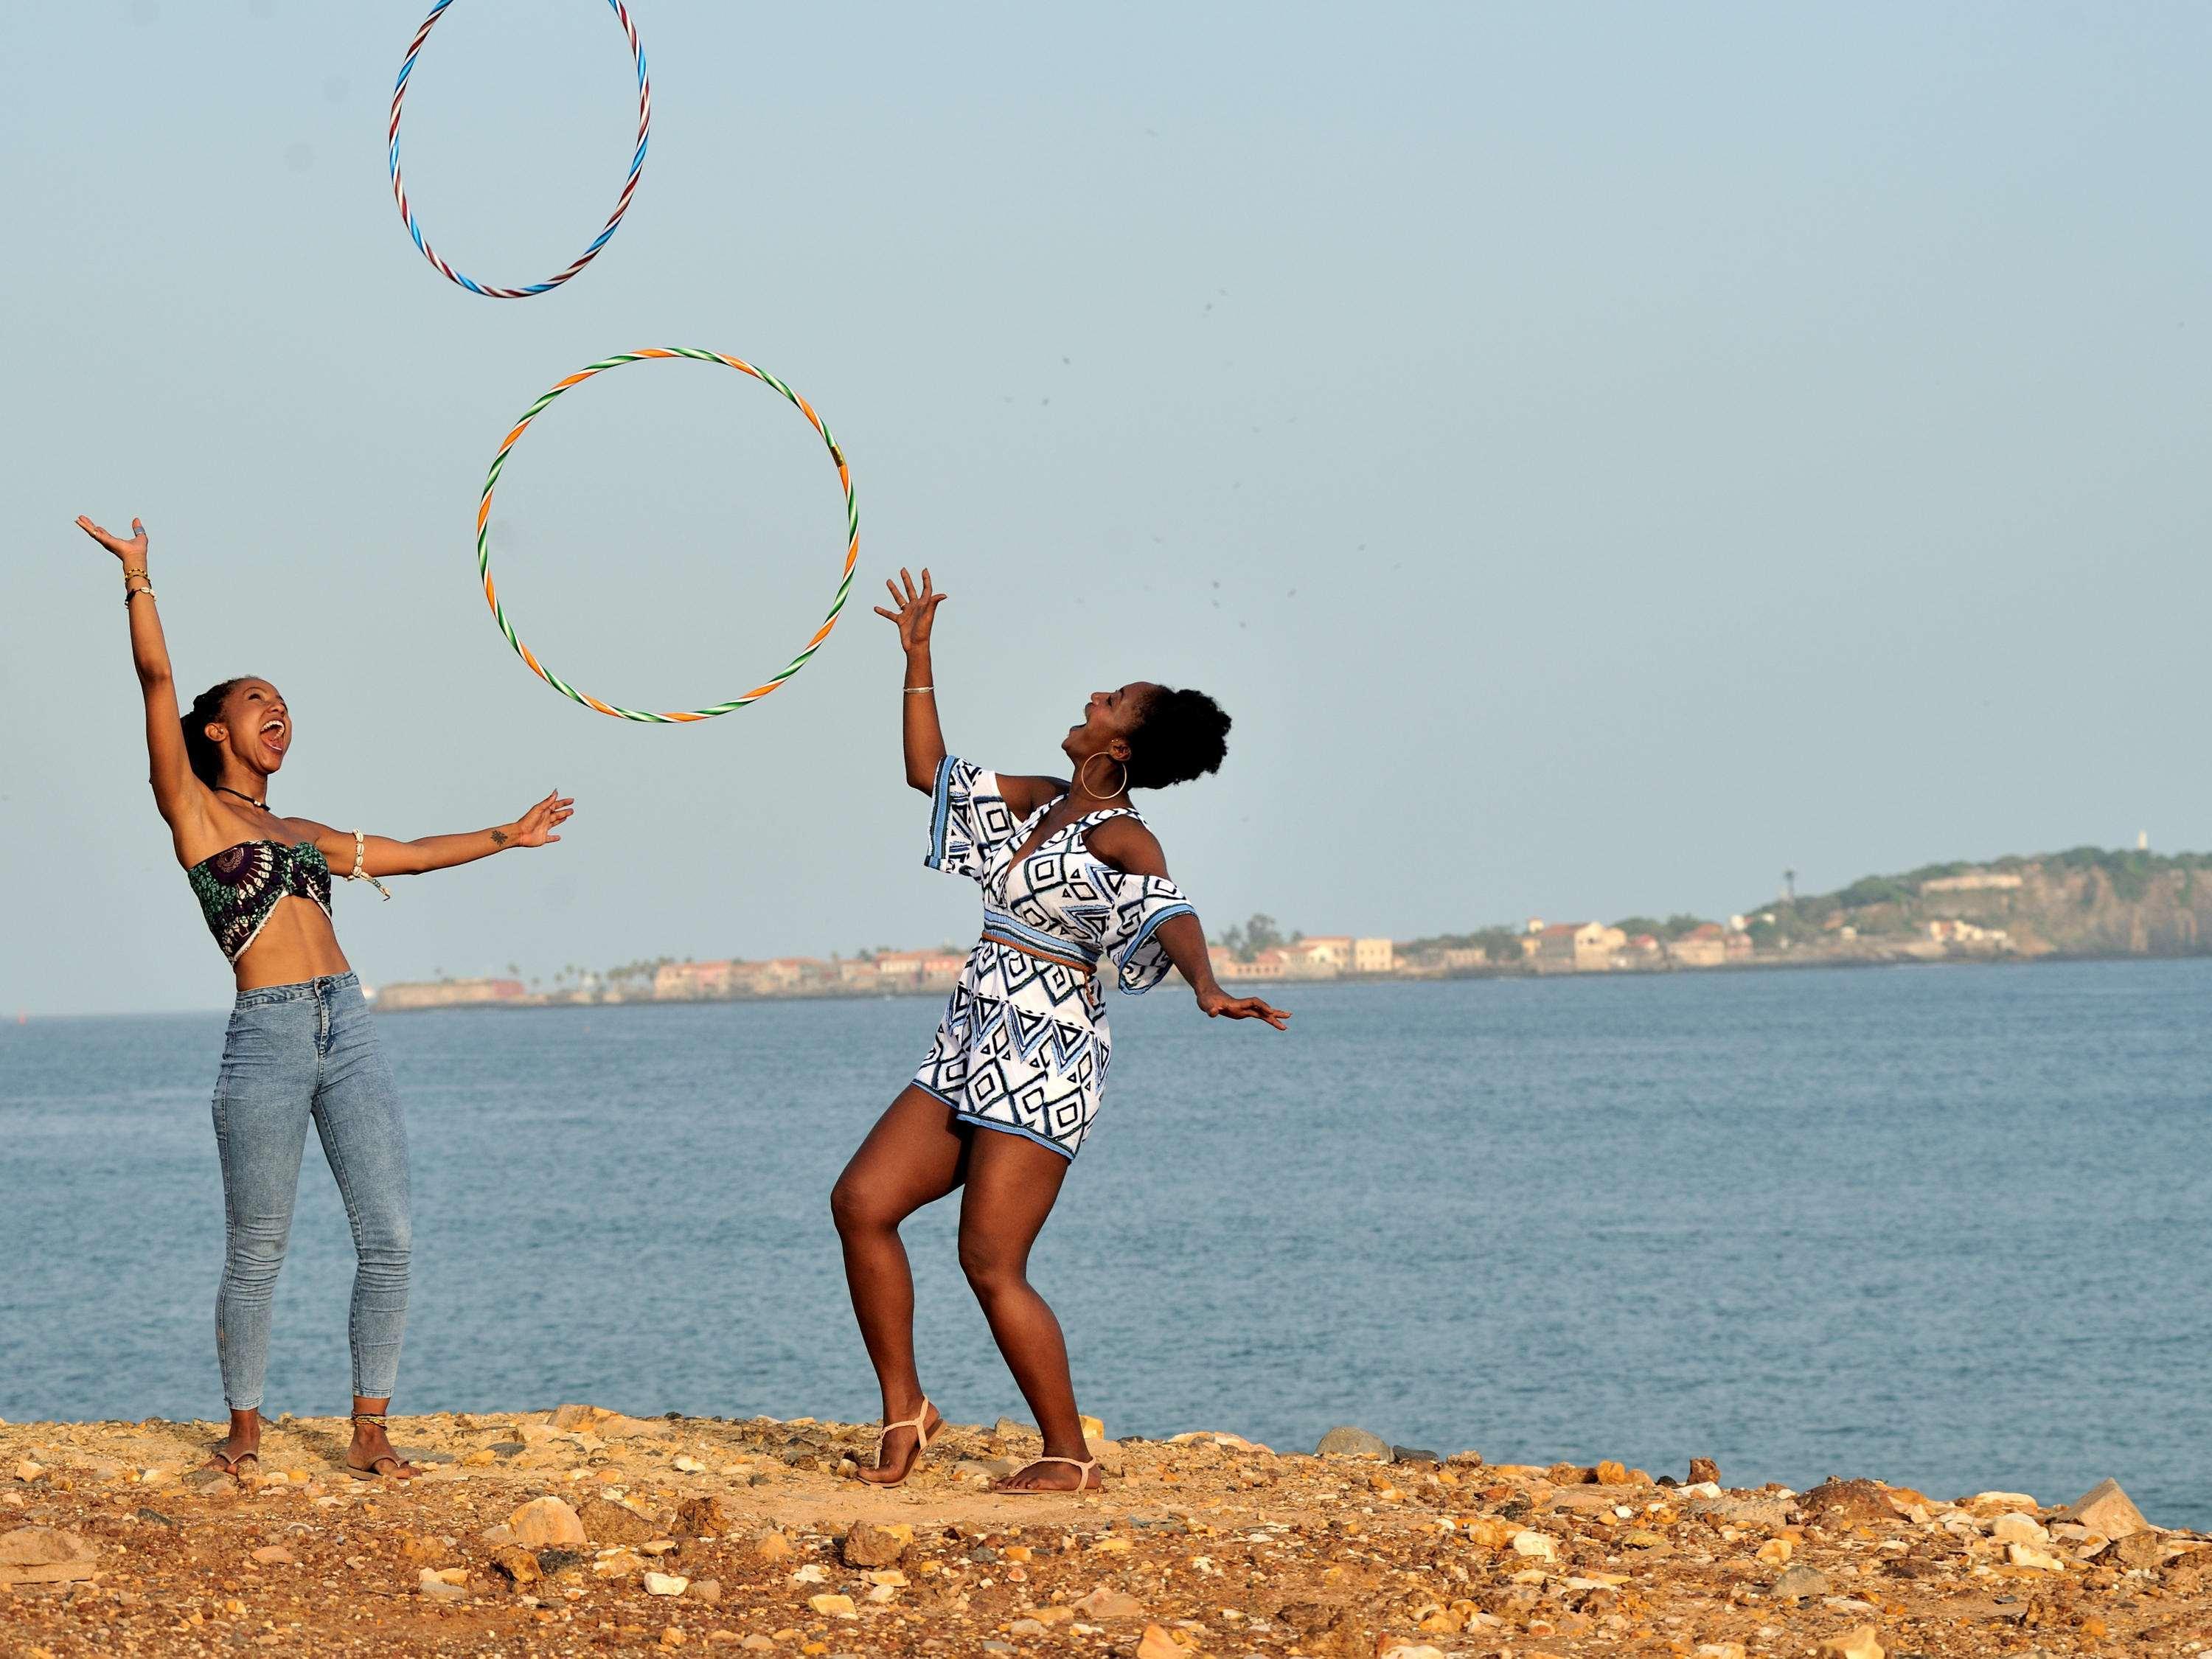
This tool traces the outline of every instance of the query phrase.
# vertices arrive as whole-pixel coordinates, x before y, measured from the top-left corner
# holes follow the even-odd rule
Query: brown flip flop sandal
[[[342,1465],[349,1476],[356,1480],[369,1481],[387,1478],[409,1479],[419,1477],[421,1470],[393,1452],[380,1455],[366,1467],[355,1464],[349,1455]],[[351,1415],[354,1422],[369,1421],[381,1425],[386,1420],[384,1413],[356,1413]]]
[[[246,1477],[246,1464],[254,1465],[252,1474],[258,1477],[258,1451],[250,1450],[235,1454],[227,1454],[218,1447],[210,1450],[212,1462],[205,1467],[216,1469],[242,1484]]]

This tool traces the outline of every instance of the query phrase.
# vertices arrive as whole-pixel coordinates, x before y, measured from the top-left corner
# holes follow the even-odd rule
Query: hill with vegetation
[[[1748,930],[1759,948],[1798,948],[1855,939],[1869,945],[1927,936],[1934,925],[1957,921],[2005,936],[2008,949],[2021,955],[2194,955],[2212,951],[2212,853],[2161,854],[2083,847],[2054,854],[1930,865],[1897,875],[1865,877],[1834,892],[1762,905],[1747,913]]]

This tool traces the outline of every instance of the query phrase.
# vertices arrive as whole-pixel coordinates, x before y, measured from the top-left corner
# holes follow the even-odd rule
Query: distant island
[[[1367,981],[1608,972],[1656,972],[1967,960],[2191,956],[2212,950],[2212,854],[2079,848],[2059,853],[1932,865],[1894,876],[1868,876],[1830,894],[1787,896],[1724,918],[1632,915],[1612,922],[1537,919],[1401,941],[1382,937],[1287,933],[1269,915],[1257,915],[1210,941],[1215,972],[1225,983],[1346,979]],[[927,950],[875,949],[827,957],[638,961],[598,971],[570,964],[547,981],[525,979],[518,965],[506,975],[385,984],[372,992],[378,1008],[393,1012],[457,1006],[535,1006],[945,993],[957,981],[967,949],[950,944]]]

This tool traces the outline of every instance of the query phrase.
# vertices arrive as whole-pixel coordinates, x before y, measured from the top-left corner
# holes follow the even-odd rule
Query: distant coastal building
[[[1929,922],[1927,926],[1928,936],[1937,944],[1969,950],[1989,951],[2007,951],[2011,943],[2008,930],[1985,928],[1964,920],[1947,919]]]
[[[962,955],[939,950],[878,951],[873,960],[877,984],[884,990],[950,989],[957,981],[967,959]]]
[[[1668,943],[1667,948],[1668,957],[1680,967],[1713,968],[1723,965],[1727,958],[1726,935],[1718,923],[1702,924]]]
[[[1608,971],[1613,953],[1626,947],[1628,937],[1619,928],[1592,921],[1547,924],[1532,918],[1529,934],[1522,944],[1539,973]],[[1534,939],[1532,950],[1527,939]]]
[[[1976,891],[2018,890],[2024,885],[2021,873],[2010,872],[1973,871],[1956,875],[1932,878],[1921,883],[1919,890],[1923,895]]]
[[[665,963],[654,971],[653,998],[658,1000],[715,999],[731,994],[737,964],[729,960]]]
[[[1351,974],[1384,974],[1396,971],[1397,961],[1395,943],[1386,938],[1356,939],[1351,936],[1312,936],[1254,952],[1249,962],[1218,945],[1208,946],[1215,976],[1222,980],[1307,980],[1332,978]]]
[[[400,1012],[427,1008],[502,1003],[525,998],[527,989],[520,980],[501,978],[472,978],[421,983],[398,982],[369,993],[369,999],[380,1012]]]

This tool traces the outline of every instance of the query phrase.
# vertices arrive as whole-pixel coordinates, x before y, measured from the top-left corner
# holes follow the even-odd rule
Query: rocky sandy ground
[[[544,1656],[690,1650],[799,1656],[1313,1656],[1313,1659],[1606,1654],[1745,1657],[2212,1653],[2212,1543],[2150,1525],[2109,1485],[2065,1510],[2000,1492],[1948,1501],[1868,1480],[1830,1481],[1809,1492],[1726,1489],[1709,1465],[1661,1483],[1620,1466],[1488,1466],[1470,1451],[1440,1460],[1339,1430],[1327,1455],[1285,1455],[1224,1434],[1101,1445],[1115,1478],[1103,1494],[994,1496],[987,1483],[1037,1449],[1019,1425],[954,1429],[905,1488],[878,1492],[846,1478],[872,1431],[808,1420],[637,1419],[579,1405],[548,1413],[394,1419],[394,1438],[430,1473],[410,1484],[352,1482],[340,1470],[344,1421],[283,1419],[264,1442],[264,1479],[245,1486],[200,1470],[215,1424],[0,1425],[0,1654],[40,1656],[278,1652]]]

